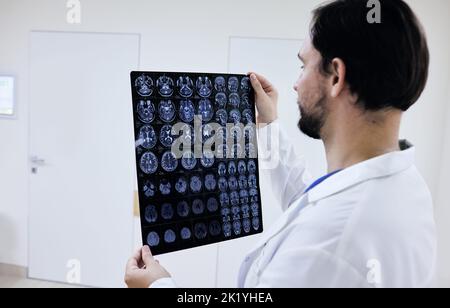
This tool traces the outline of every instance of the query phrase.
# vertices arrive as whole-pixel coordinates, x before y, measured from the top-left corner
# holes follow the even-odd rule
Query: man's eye
[[[305,66],[303,64],[301,67],[301,70],[304,70],[305,68]]]

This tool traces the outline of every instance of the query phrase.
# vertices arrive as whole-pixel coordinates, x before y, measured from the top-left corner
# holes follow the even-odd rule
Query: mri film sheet
[[[154,255],[162,254],[207,245],[257,234],[263,231],[261,198],[259,176],[254,95],[248,75],[160,72],[131,72],[131,81],[133,105],[137,175],[143,243],[150,246]]]

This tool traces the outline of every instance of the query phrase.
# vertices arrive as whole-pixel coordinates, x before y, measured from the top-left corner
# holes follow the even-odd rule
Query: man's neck
[[[324,127],[324,132],[323,140],[325,147],[328,165],[328,172],[332,172],[343,169],[373,158],[392,152],[400,150],[399,143],[399,133],[401,118],[401,112],[394,111],[387,113],[372,113],[360,114],[347,121],[336,122],[331,119],[329,127]]]

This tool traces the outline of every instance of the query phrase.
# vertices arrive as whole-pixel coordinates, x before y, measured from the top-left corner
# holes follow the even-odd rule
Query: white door
[[[300,73],[300,65],[297,55],[302,44],[301,40],[247,38],[230,38],[229,71],[235,73],[246,73],[250,71],[255,71],[264,75],[276,86],[280,93],[279,114],[283,127],[287,131],[298,150],[307,160],[310,171],[314,174],[321,175],[325,170],[325,159],[321,143],[307,138],[300,133],[297,127],[299,112],[296,102],[296,94],[293,87]],[[237,277],[240,264],[245,255],[256,242],[260,235],[220,244],[218,264],[218,287],[236,287]],[[264,228],[266,232],[275,220],[281,215],[281,208],[271,192],[270,186],[262,175],[261,181]]]
[[[124,266],[133,246],[133,191],[136,186],[135,181],[134,143],[129,75],[130,71],[137,69],[139,60],[139,35],[32,32],[30,40],[31,47],[30,70],[30,183],[29,250],[29,277],[62,282],[77,282],[83,285],[103,287],[115,287],[123,285]]]

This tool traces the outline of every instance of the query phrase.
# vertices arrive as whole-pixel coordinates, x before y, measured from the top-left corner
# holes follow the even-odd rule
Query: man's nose
[[[293,87],[293,88],[297,93],[298,89],[298,82],[296,82]]]

